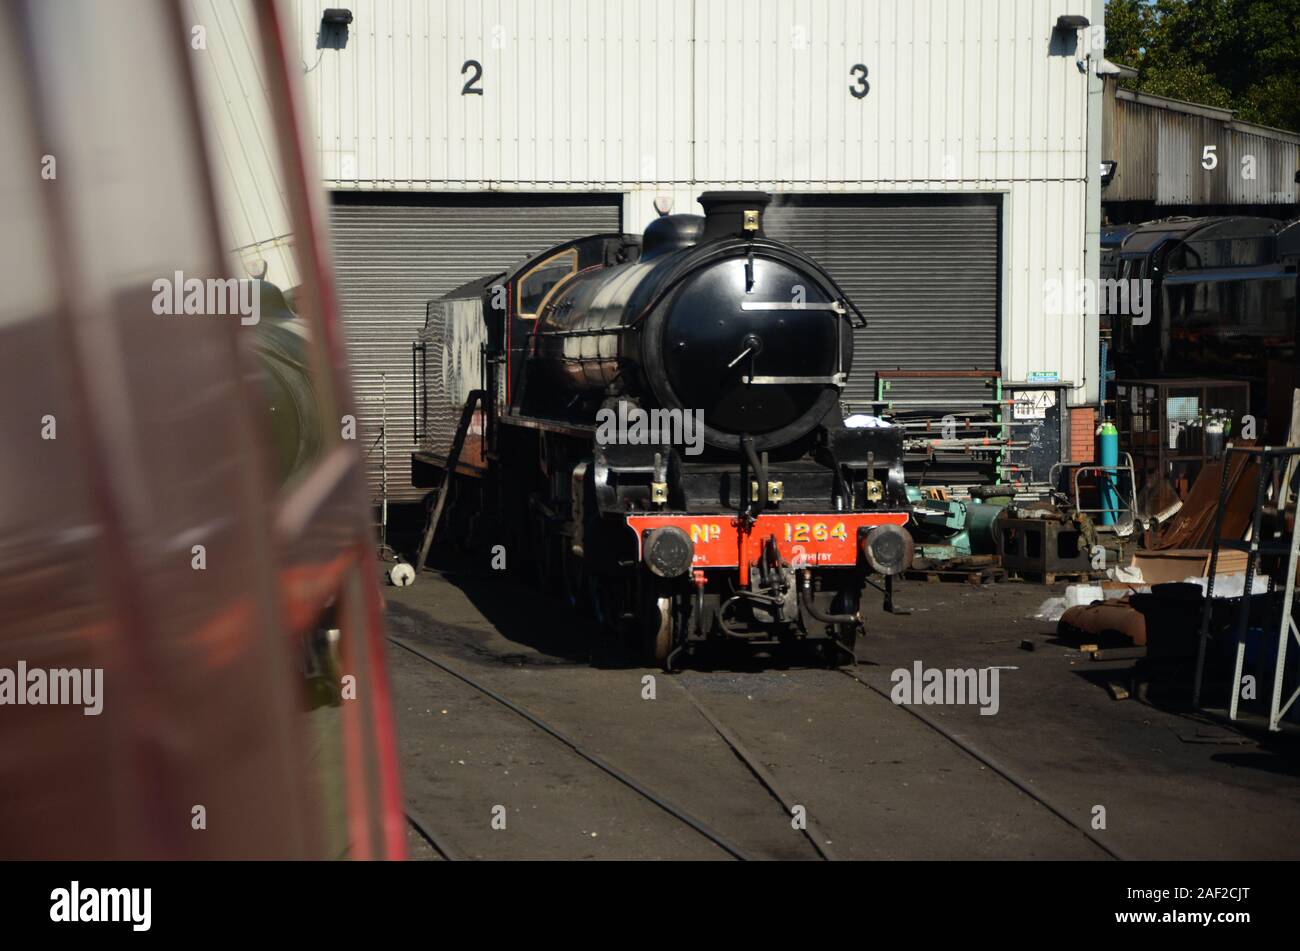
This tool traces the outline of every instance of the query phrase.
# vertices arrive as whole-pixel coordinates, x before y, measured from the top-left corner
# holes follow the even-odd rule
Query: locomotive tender
[[[580,606],[639,637],[647,661],[670,668],[684,647],[709,638],[776,646],[798,640],[823,641],[829,659],[852,662],[863,592],[872,573],[885,576],[884,592],[911,561],[901,430],[874,419],[844,419],[839,397],[853,363],[853,325],[863,317],[826,271],[796,249],[764,237],[761,218],[771,196],[756,192],[711,192],[699,198],[706,214],[661,216],[640,235],[596,235],[551,248],[509,272],[482,278],[431,303],[415,352],[417,449],[412,457],[414,484],[430,488],[453,472],[452,517],[465,531],[487,519],[511,553],[523,551]],[[675,423],[630,430],[627,420]]]

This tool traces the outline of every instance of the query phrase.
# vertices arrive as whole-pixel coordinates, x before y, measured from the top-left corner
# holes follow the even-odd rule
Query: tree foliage
[[[1232,109],[1242,120],[1300,132],[1300,0],[1108,0],[1106,16],[1106,55],[1109,60],[1136,68],[1138,78],[1123,82],[1128,88],[1181,100]]]

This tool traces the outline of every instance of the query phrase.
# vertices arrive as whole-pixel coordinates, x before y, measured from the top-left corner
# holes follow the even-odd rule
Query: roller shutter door
[[[331,217],[335,270],[358,407],[359,438],[367,455],[367,472],[372,500],[379,501],[381,480],[380,449],[375,443],[381,430],[384,376],[387,384],[388,495],[390,500],[412,501],[424,494],[410,486],[410,454],[413,448],[411,347],[424,323],[427,302],[475,278],[498,272],[546,248],[584,235],[621,230],[621,195],[565,196],[552,195],[464,196],[381,195],[345,192],[335,194]]]
[[[944,371],[995,370],[1000,367],[1000,199],[996,196],[786,196],[777,197],[764,218],[768,236],[790,243],[822,264],[866,316],[869,326],[856,332],[853,371],[844,400],[862,410],[874,396],[877,370]],[[965,381],[910,380],[894,382],[891,394],[895,399],[991,399],[991,392],[979,378]]]

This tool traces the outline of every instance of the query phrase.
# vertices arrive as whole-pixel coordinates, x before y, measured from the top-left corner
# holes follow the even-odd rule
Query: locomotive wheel
[[[649,665],[663,667],[672,649],[674,628],[673,622],[672,599],[667,597],[661,597],[656,600],[652,614],[650,627],[647,632],[646,651],[646,660]]]
[[[855,647],[859,628],[858,624],[837,624],[832,626],[833,641],[827,643],[827,660],[834,666],[853,666],[856,662]]]
[[[591,593],[586,574],[585,560],[572,552],[572,539],[566,536],[560,536],[561,551],[559,556],[564,596],[571,608],[584,617],[592,616],[595,612]]]
[[[835,623],[828,625],[828,632],[831,638],[825,645],[824,657],[834,667],[852,666],[857,663],[855,647],[859,633],[863,630],[860,612],[860,596],[846,592],[840,592],[831,603],[831,612],[836,615],[853,617],[857,619],[851,623]]]
[[[643,662],[646,666],[666,667],[666,663],[675,646],[676,622],[672,598],[658,589],[653,588],[645,594],[640,614],[641,618],[640,643]]]
[[[563,580],[562,551],[554,538],[547,535],[544,524],[540,516],[534,513],[530,517],[530,530],[528,536],[530,557],[536,585],[541,592],[548,596],[563,593],[562,586]]]
[[[533,580],[538,590],[544,595],[552,593],[550,557],[545,548],[532,548],[530,559],[533,573]]]

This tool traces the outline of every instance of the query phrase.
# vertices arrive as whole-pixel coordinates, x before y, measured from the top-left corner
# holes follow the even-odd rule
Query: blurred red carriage
[[[223,166],[195,80],[202,60],[190,6],[157,0],[10,2],[0,23],[0,144],[5,225],[0,238],[0,670],[102,670],[102,712],[88,716],[76,705],[0,704],[0,856],[54,858],[224,858],[403,857],[404,830],[383,654],[380,605],[360,448],[346,434],[353,401],[337,323],[318,179],[305,162],[295,48],[275,3],[245,4],[244,39],[258,62],[248,88],[268,101],[267,146],[291,224],[298,277],[292,314],[269,286],[259,300],[273,309],[256,326],[232,316],[159,315],[154,282],[175,275],[230,276],[217,179]]]

